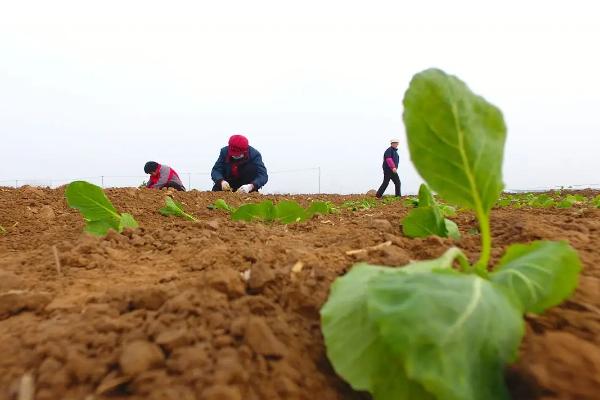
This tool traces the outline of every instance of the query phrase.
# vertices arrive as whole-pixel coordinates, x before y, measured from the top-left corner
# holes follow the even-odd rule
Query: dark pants
[[[257,169],[255,165],[250,163],[245,163],[247,164],[240,165],[238,169],[238,178],[230,176],[223,179],[230,184],[232,191],[237,191],[241,186],[252,183],[256,177],[257,173]],[[220,182],[213,185],[212,191],[222,191]],[[258,188],[254,187],[252,191],[258,191]]]
[[[168,188],[173,188],[179,191],[185,191],[185,187],[176,182],[172,181],[170,181],[163,187]]]
[[[399,175],[394,173],[390,170],[384,169],[384,179],[376,195],[379,199],[382,197],[389,184],[390,180],[394,181],[395,189],[395,196],[401,196],[401,183],[399,177]]]

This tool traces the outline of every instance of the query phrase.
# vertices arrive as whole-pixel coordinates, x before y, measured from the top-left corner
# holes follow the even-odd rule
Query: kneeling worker
[[[166,165],[162,165],[153,161],[148,161],[144,167],[144,172],[151,175],[147,185],[148,188],[156,189],[169,188],[174,188],[179,191],[185,191],[185,188],[175,170]]]
[[[221,149],[218,159],[212,168],[211,177],[214,182],[213,191],[233,191],[247,193],[257,191],[268,182],[268,177],[267,170],[262,160],[262,157],[259,151],[249,145],[248,139],[244,136],[240,135],[232,135],[227,146]]]

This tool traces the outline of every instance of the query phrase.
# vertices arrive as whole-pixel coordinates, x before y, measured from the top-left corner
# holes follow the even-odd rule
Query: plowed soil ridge
[[[106,192],[119,211],[133,214],[142,228],[100,238],[84,234],[82,216],[67,207],[62,189],[0,189],[0,224],[7,232],[0,236],[0,399],[16,399],[19,387],[31,377],[36,399],[194,399],[225,400],[300,399],[321,400],[370,398],[354,391],[336,376],[326,357],[319,322],[319,309],[326,299],[330,284],[358,261],[393,266],[439,256],[455,242],[447,238],[408,239],[401,235],[400,220],[409,210],[400,202],[356,212],[346,210],[293,225],[232,222],[225,212],[206,208],[221,196],[234,205],[266,197],[259,195],[218,194],[195,191],[173,195],[202,221],[195,223],[161,216],[157,211],[164,203],[165,192],[133,189],[111,189]],[[496,209],[492,215],[495,263],[509,244],[539,239],[568,240],[579,252],[584,265],[580,286],[570,300],[541,316],[527,316],[527,332],[518,362],[507,370],[507,377],[514,399],[600,399],[600,209],[575,207],[571,209]],[[455,219],[464,238],[457,244],[475,261],[480,239],[471,233],[477,225],[473,214],[461,211]],[[338,204],[358,196],[317,195],[313,196],[284,196],[306,203],[313,199],[330,200]],[[388,241],[392,244],[374,250],[368,248]],[[367,249],[347,256],[347,250]]]

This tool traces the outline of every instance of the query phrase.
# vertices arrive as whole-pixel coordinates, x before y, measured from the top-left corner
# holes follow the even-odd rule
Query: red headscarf
[[[238,177],[238,163],[232,161],[232,157],[238,157],[243,155],[243,159],[247,159],[249,154],[249,144],[248,140],[245,136],[241,135],[234,135],[230,137],[228,144],[227,158],[227,162],[232,164],[232,177]]]

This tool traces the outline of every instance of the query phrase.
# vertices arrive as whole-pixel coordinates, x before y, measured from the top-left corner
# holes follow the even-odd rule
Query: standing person
[[[222,148],[218,159],[212,168],[211,177],[214,182],[213,191],[233,191],[246,193],[257,191],[268,182],[268,177],[267,170],[262,160],[262,157],[259,151],[249,145],[248,139],[242,135],[234,135],[229,138],[228,146]]]
[[[147,188],[157,189],[168,188],[174,188],[179,191],[185,191],[185,188],[175,170],[166,165],[162,165],[153,161],[148,161],[144,167],[144,171],[146,174],[150,174],[150,178],[147,184]]]
[[[389,184],[390,180],[394,181],[395,189],[395,196],[401,196],[401,183],[398,174],[399,157],[397,152],[399,143],[399,139],[392,139],[390,147],[384,152],[383,161],[383,169],[384,179],[376,195],[377,198],[381,198],[383,195]]]

